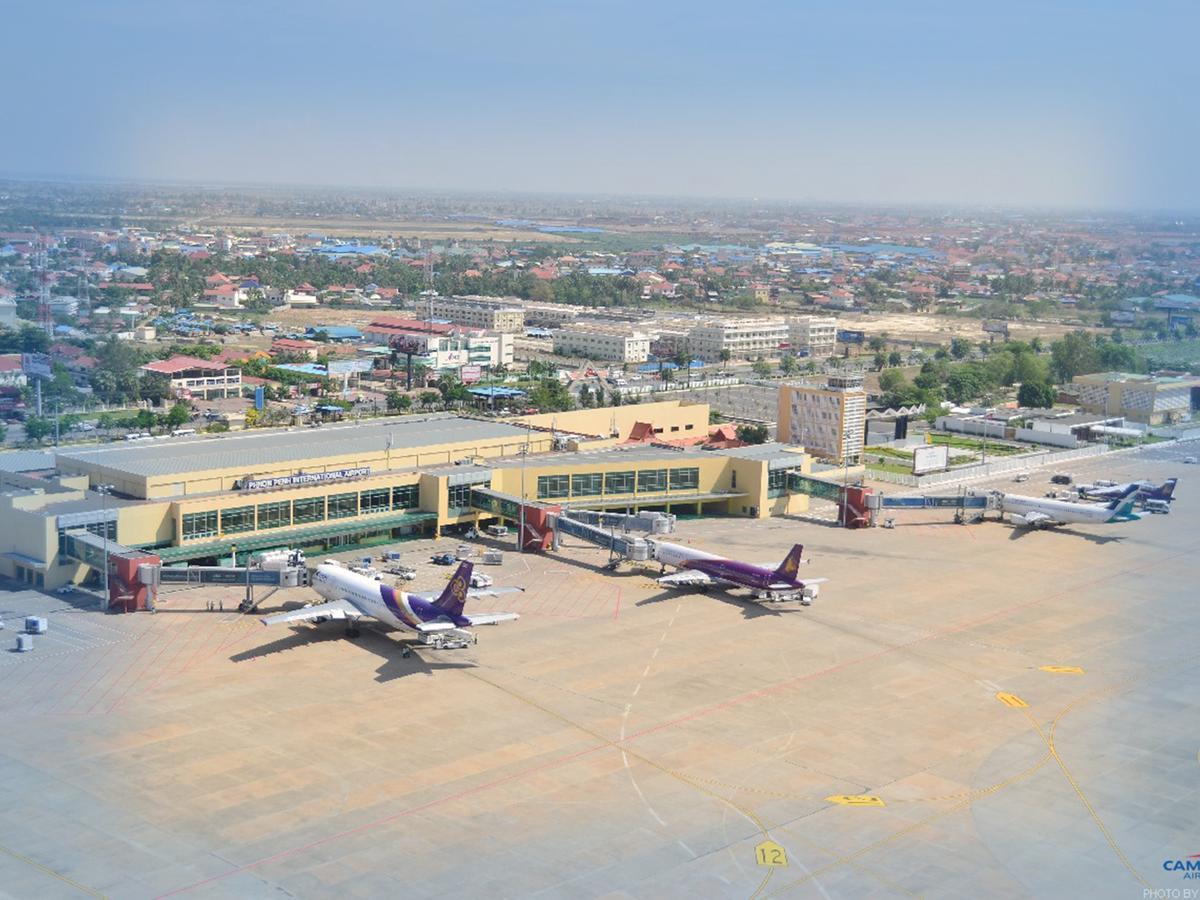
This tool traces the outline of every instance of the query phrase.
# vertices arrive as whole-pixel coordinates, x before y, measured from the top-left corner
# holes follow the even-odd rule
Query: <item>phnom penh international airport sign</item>
[[[284,487],[303,486],[366,476],[371,473],[370,467],[353,468],[313,473],[298,473],[291,475],[268,478],[243,478],[239,484],[239,489],[243,491],[253,491]]]

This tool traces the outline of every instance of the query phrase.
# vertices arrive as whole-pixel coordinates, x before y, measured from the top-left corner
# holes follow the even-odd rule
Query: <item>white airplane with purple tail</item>
[[[348,636],[358,636],[358,621],[363,618],[372,618],[393,628],[416,633],[423,644],[439,649],[456,649],[477,643],[477,636],[467,628],[519,619],[518,613],[465,614],[464,607],[467,599],[524,591],[515,587],[470,589],[472,563],[463,561],[438,597],[407,592],[360,575],[332,562],[327,562],[317,567],[312,582],[313,589],[327,602],[265,617],[261,620],[265,626],[305,621],[346,620]]]

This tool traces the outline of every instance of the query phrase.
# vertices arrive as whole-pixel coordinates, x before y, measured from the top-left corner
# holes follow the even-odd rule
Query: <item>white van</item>
[[[152,435],[146,432],[138,432],[136,433],[129,433],[124,436],[124,440],[129,441],[152,440]]]
[[[197,434],[196,430],[192,428],[179,428],[181,429],[176,429],[171,432],[172,437],[190,436]]]

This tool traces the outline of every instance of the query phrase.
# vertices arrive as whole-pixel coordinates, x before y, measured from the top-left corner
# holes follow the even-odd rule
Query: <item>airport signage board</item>
[[[261,479],[253,478],[243,478],[239,484],[239,489],[243,491],[255,491],[276,488],[313,485],[333,481],[364,477],[370,475],[371,471],[370,467],[358,467],[325,472],[309,473],[299,473],[292,475]]]
[[[52,377],[52,363],[49,355],[40,353],[25,353],[21,355],[22,371],[24,375],[48,378]]]
[[[482,375],[482,367],[478,365],[463,365],[460,370],[460,379],[463,384],[468,384],[480,382]]]
[[[919,446],[914,449],[913,458],[912,474],[918,475],[930,472],[943,470],[949,468],[949,446],[944,445],[929,445]]]

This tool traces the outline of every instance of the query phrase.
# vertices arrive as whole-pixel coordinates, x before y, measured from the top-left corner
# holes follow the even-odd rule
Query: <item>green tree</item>
[[[795,356],[787,354],[780,359],[779,368],[780,372],[786,376],[790,376],[797,370],[798,366]]]
[[[763,378],[768,377],[772,372],[771,364],[764,359],[756,359],[752,365],[752,372],[757,376]]]
[[[1093,338],[1085,332],[1070,332],[1051,345],[1051,370],[1060,383],[1070,382],[1075,376],[1098,371],[1100,367],[1100,357]]]
[[[47,436],[53,432],[53,424],[49,419],[36,417],[28,417],[24,423],[24,429],[27,438],[40,444]]]
[[[419,394],[418,399],[419,403],[425,408],[429,408],[435,405],[442,399],[442,395],[436,391],[424,391]]]
[[[957,359],[964,359],[969,355],[972,349],[971,342],[963,338],[953,338],[950,347],[950,355]]]
[[[893,367],[900,367],[903,363],[903,359],[902,355],[899,351],[893,350],[888,354],[887,365]]]
[[[178,402],[172,406],[165,418],[165,424],[172,429],[178,428],[190,420],[190,410],[186,403]]]
[[[722,365],[723,370],[726,368],[728,363],[732,358],[732,354],[730,350],[726,348],[722,348],[719,353],[719,359]]]
[[[759,425],[746,424],[737,426],[736,433],[738,440],[748,444],[761,444],[766,442],[769,436],[769,431],[766,425]]]
[[[897,391],[906,385],[907,381],[903,373],[896,369],[888,369],[881,373],[879,377],[879,385],[881,393],[892,393]]]
[[[135,419],[137,427],[145,431],[151,431],[157,424],[158,418],[154,412],[148,409],[139,409]]]
[[[1052,408],[1058,394],[1051,385],[1043,382],[1027,382],[1022,384],[1018,392],[1018,403],[1021,407],[1030,408]]]
[[[983,394],[985,388],[974,371],[966,368],[959,368],[951,372],[947,378],[945,387],[947,398],[957,404],[961,404],[969,400],[977,398]]]

